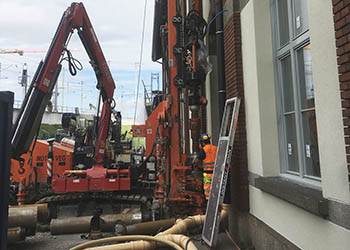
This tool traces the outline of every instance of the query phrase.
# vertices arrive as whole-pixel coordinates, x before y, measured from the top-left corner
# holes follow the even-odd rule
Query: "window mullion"
[[[273,35],[273,41],[276,83],[276,98],[278,121],[278,126],[281,167],[281,172],[295,175],[299,174],[298,178],[319,179],[319,171],[317,167],[319,163],[318,158],[317,135],[314,111],[315,109],[312,98],[313,92],[310,90],[312,82],[312,72],[310,60],[311,50],[309,43],[308,17],[303,12],[302,8],[305,4],[304,0],[272,0],[271,9],[272,7],[271,15]],[[304,54],[304,46],[308,57],[308,64],[304,65],[305,58],[300,58],[300,49]],[[279,30],[283,27],[284,31]]]
[[[281,144],[280,142],[281,162],[281,169],[283,173],[288,172],[288,168],[287,149],[285,145],[287,145],[287,140],[285,136],[286,134],[285,118],[284,103],[283,98],[284,100],[283,93],[283,87],[281,84],[277,84],[277,87],[279,92],[278,99],[277,99],[279,103],[278,108],[279,112],[278,117],[280,123],[278,125],[280,138]],[[279,82],[283,82],[282,69],[281,60],[276,58],[277,64],[277,70],[278,80]]]
[[[294,97],[295,119],[296,124],[297,144],[297,148],[299,157],[298,158],[299,170],[299,174],[302,178],[304,172],[304,168],[303,164],[304,160],[304,153],[302,149],[303,148],[301,139],[302,137],[301,124],[301,120],[299,94],[298,88],[297,69],[296,56],[296,52],[293,48],[293,46],[291,46],[291,52],[290,50],[291,57],[292,77],[293,89]]]
[[[304,173],[304,154],[302,142],[301,120],[299,95],[298,86],[297,72],[296,53],[294,49],[296,42],[292,39],[294,39],[294,10],[293,12],[294,0],[288,0],[288,11],[289,21],[288,19],[289,26],[290,48],[289,46],[290,52],[291,60],[293,91],[295,115],[295,121],[297,138],[297,149],[299,157],[298,156],[299,172],[300,177],[302,177]]]
[[[294,49],[296,42],[294,39],[295,34],[294,29],[294,0],[288,0],[288,13],[289,19],[288,21],[289,25],[290,51],[291,60],[293,91],[295,115],[295,122],[297,138],[296,137],[297,143],[297,149],[299,157],[298,156],[299,172],[300,177],[304,176],[303,175],[304,169],[304,153],[302,149],[301,138],[302,134],[301,127],[300,103],[299,99],[298,82],[297,72],[296,53]]]
[[[289,31],[289,40],[290,42],[293,41],[294,36],[293,23],[294,20],[293,15],[293,6],[292,1],[294,0],[289,0],[288,3],[288,15],[289,19],[288,17]]]
[[[301,112],[300,93],[299,79],[298,68],[298,63],[296,58],[297,56],[296,55],[297,51],[293,49],[293,46],[291,50],[292,58],[293,81],[294,97],[295,106],[296,118],[297,142],[298,148],[299,158],[299,164],[300,176],[302,177],[304,176],[306,172],[305,167],[305,156],[304,143],[302,129],[302,116]]]

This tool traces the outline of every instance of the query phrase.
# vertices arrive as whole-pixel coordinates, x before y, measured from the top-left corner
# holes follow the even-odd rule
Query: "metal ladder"
[[[220,132],[217,153],[209,198],[206,211],[206,215],[202,235],[202,239],[207,245],[211,247],[216,245],[221,213],[221,208],[224,198],[226,186],[233,148],[234,139],[237,126],[240,100],[237,96],[226,101]]]

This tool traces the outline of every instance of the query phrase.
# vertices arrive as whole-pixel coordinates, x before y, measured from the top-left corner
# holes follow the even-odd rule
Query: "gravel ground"
[[[86,242],[86,240],[81,239],[80,234],[66,235],[61,235],[53,236],[49,233],[36,233],[35,236],[26,237],[25,241],[15,243],[8,246],[7,250],[62,250],[66,250],[81,243]]]
[[[28,237],[27,236],[25,241],[12,244],[8,246],[7,250],[66,250],[81,243],[86,242],[87,240],[81,239],[81,234],[65,235],[61,235],[53,236],[49,233],[38,233],[34,236]],[[230,250],[235,249],[231,241],[227,237],[225,233],[219,234],[218,244],[215,250]],[[200,241],[201,235],[196,235],[193,241],[199,250],[210,250],[210,248]]]

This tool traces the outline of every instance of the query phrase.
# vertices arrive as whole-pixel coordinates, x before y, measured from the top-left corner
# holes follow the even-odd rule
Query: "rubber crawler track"
[[[80,200],[94,200],[92,199],[101,200],[107,200],[111,202],[128,203],[133,203],[140,204],[146,208],[151,210],[151,201],[148,200],[146,196],[140,195],[123,195],[112,192],[95,192],[91,193],[77,193],[57,194],[45,197],[36,202],[36,204],[49,203],[62,204],[66,202],[70,202]]]

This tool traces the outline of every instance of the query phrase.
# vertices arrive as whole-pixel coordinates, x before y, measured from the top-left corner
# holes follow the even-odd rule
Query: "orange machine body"
[[[186,129],[190,128],[192,137],[192,145],[197,145],[199,141],[199,137],[192,136],[195,134],[199,135],[200,128],[199,123],[200,119],[197,111],[200,107],[200,103],[191,103],[192,106],[197,105],[196,109],[191,110],[192,114],[190,119],[185,117],[185,113],[189,113],[189,105],[182,107],[185,97],[181,97],[188,93],[188,89],[180,85],[184,83],[191,87],[191,93],[198,93],[200,88],[199,84],[191,84],[190,81],[185,79],[184,72],[183,51],[185,51],[182,29],[187,27],[182,26],[185,22],[186,5],[185,1],[168,1],[167,8],[167,22],[161,27],[168,32],[163,32],[166,36],[167,45],[163,52],[163,62],[169,62],[166,66],[163,63],[163,74],[167,76],[163,82],[163,100],[153,111],[143,125],[136,125],[132,127],[134,137],[146,137],[146,156],[154,155],[156,170],[158,181],[154,196],[160,206],[168,206],[173,214],[181,214],[184,210],[188,214],[198,214],[203,213],[204,207],[204,196],[202,186],[202,178],[198,178],[193,175],[192,159],[192,155],[184,149],[184,143],[190,145],[189,138],[185,138]],[[196,72],[196,46],[194,42],[191,46],[192,53],[189,59],[191,68]],[[200,15],[200,0],[195,0],[192,10],[188,14],[196,15]],[[180,2],[183,8],[180,12],[178,7]],[[193,146],[193,153],[199,151]],[[196,74],[191,72],[191,76]]]
[[[11,182],[20,182],[20,179],[24,177],[26,185],[30,184],[35,182],[35,169],[37,173],[36,179],[38,183],[46,183],[47,179],[47,169],[48,147],[49,149],[48,143],[44,140],[37,140],[33,153],[32,158],[32,163],[30,164],[29,160],[30,156],[30,152],[27,153],[21,156],[25,161],[21,162],[11,159]],[[69,170],[72,169],[74,146],[64,145],[55,142],[53,148],[53,153],[54,157],[53,164],[53,176],[61,176],[65,170]]]

